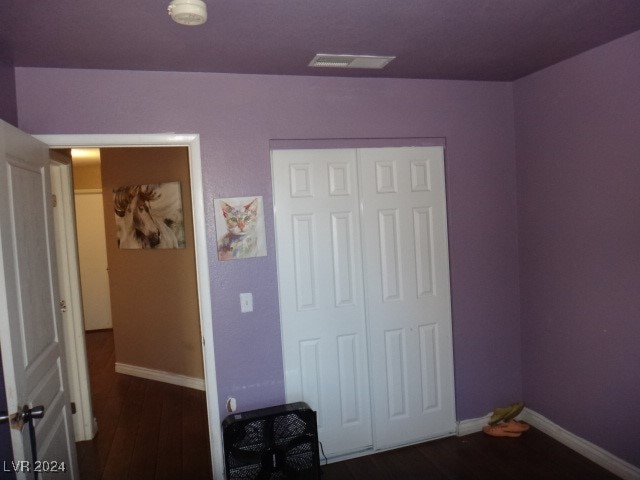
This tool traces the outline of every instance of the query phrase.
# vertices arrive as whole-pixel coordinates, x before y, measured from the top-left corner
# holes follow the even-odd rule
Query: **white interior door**
[[[414,148],[282,150],[272,152],[282,336],[287,401],[305,400],[319,413],[319,435],[329,458],[372,447],[383,449],[450,434],[455,430],[453,367],[443,151],[441,147]]]
[[[358,195],[355,150],[281,150],[272,152],[280,298],[286,394],[287,402],[306,401],[318,414],[318,433],[327,457],[366,449],[372,445],[363,289],[361,268]]]
[[[0,240],[2,248],[0,259],[0,342],[9,412],[15,412],[24,405],[45,407],[44,419],[35,420],[38,460],[64,463],[65,472],[46,474],[41,478],[78,478],[76,454],[70,408],[66,388],[66,368],[63,358],[62,331],[58,307],[57,276],[53,239],[48,146],[40,142],[4,122],[0,122]],[[12,446],[15,460],[31,461],[31,455],[28,428],[22,432],[11,429]],[[18,478],[30,478],[33,473],[18,473]]]
[[[103,200],[102,191],[84,191],[80,190],[75,192],[75,209],[77,229],[78,252],[80,269],[83,312],[84,324],[87,331],[112,328],[112,322],[105,229]]]
[[[386,448],[450,434],[455,431],[453,365],[443,149],[438,147],[358,149],[362,206],[362,223],[364,242],[364,258],[367,298],[367,318],[369,331],[371,380],[377,448]]]

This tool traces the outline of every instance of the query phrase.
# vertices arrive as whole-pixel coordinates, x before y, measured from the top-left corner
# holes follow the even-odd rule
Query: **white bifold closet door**
[[[359,225],[360,221],[357,181],[356,150],[286,150],[273,152],[273,169],[281,317],[286,397],[288,402],[305,401],[318,413],[318,429],[326,456],[331,456],[363,450],[372,446],[367,347]]]
[[[443,155],[442,147],[410,147],[404,148],[297,150],[274,150],[272,156],[281,318],[286,397],[288,402],[305,401],[318,412],[319,437],[329,458],[364,450],[388,448],[453,433],[455,426],[451,324]]]
[[[454,431],[455,423],[450,295],[445,195],[443,149],[439,147],[360,149],[358,155],[361,191],[364,270],[367,288],[366,293],[374,428],[377,448],[384,448],[445,435]]]

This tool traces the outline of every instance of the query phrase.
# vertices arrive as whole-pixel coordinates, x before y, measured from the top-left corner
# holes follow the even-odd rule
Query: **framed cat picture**
[[[217,245],[218,259],[222,261],[267,256],[263,201],[262,196],[251,196],[249,197],[242,197],[214,199],[215,219],[217,235]]]

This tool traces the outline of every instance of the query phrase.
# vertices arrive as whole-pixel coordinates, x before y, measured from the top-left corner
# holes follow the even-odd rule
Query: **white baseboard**
[[[205,390],[205,384],[203,379],[167,372],[116,362],[115,367],[115,372],[161,382],[196,389],[203,391]]]
[[[475,433],[480,432],[485,425],[487,425],[492,414],[491,412],[483,417],[472,419],[463,420],[457,422],[456,436],[463,436]]]
[[[535,411],[525,408],[522,414],[521,418],[529,424],[585,457],[594,462],[625,480],[636,480],[640,479],[640,468],[633,465],[617,457],[605,450],[571,433]]]

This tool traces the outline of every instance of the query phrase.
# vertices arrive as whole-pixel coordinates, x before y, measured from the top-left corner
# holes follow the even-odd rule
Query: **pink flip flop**
[[[505,425],[497,425],[495,426],[487,425],[483,428],[483,432],[488,435],[496,437],[507,437],[516,438],[521,436],[521,432],[515,432],[509,431],[505,429]]]
[[[530,425],[524,422],[519,421],[512,419],[506,423],[502,424],[502,428],[509,432],[515,432],[520,433],[529,430]]]

